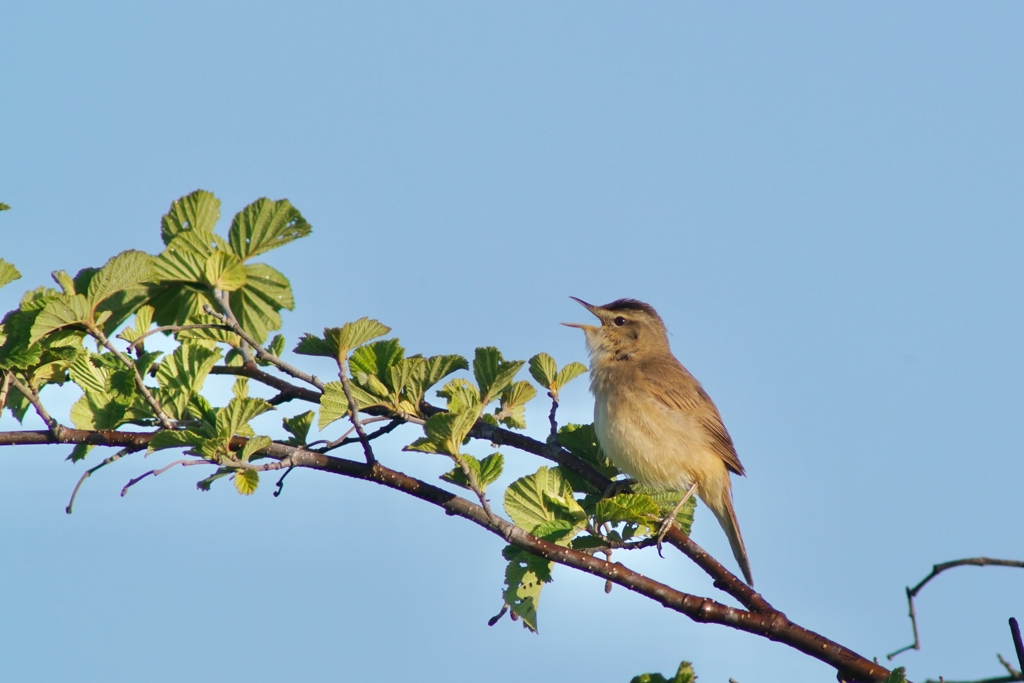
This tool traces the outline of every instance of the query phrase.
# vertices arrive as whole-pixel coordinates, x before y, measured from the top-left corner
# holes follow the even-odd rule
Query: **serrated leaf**
[[[211,234],[220,216],[220,201],[210,192],[203,190],[197,190],[173,202],[167,214],[161,219],[161,237],[165,245],[169,244],[171,240],[183,231],[196,231],[206,234]]]
[[[687,492],[678,490],[655,490],[638,484],[634,491],[648,495],[659,506],[659,516],[663,518],[669,514],[678,502]],[[697,496],[693,495],[679,510],[676,517],[676,521],[683,533],[689,535],[693,524],[697,500]]]
[[[297,354],[314,356],[335,357],[335,349],[325,340],[312,334],[306,333],[299,340],[293,351]]]
[[[600,451],[595,431],[592,424],[585,425],[570,423],[561,427],[558,432],[558,442],[573,454],[590,464],[608,478],[613,478],[619,474],[618,470]]]
[[[0,258],[0,287],[2,287],[9,283],[22,277],[19,271],[14,265]]]
[[[232,250],[240,259],[245,260],[311,234],[311,227],[286,198],[275,201],[264,198],[260,198],[240,211],[233,219],[229,232],[229,243]]]
[[[93,445],[81,443],[76,445],[66,459],[74,463],[83,460],[92,449]]]
[[[322,430],[327,426],[340,418],[347,417],[349,413],[348,401],[340,381],[326,383],[325,389],[320,398],[320,404],[321,408],[318,421],[318,429]],[[376,397],[354,384],[350,384],[350,388],[357,405],[357,409],[361,410],[370,406],[385,405],[380,398]]]
[[[462,412],[452,412],[438,413],[429,417],[424,425],[425,437],[416,441],[404,449],[425,452],[429,452],[456,456],[460,454],[460,448],[479,416],[478,410],[466,410]]]
[[[136,320],[134,326],[125,328],[117,337],[131,343],[135,341],[148,331],[152,323],[154,310],[152,306],[146,305],[139,308],[135,313]]]
[[[247,274],[244,264],[232,253],[221,251],[216,251],[205,261],[204,272],[204,278],[207,284],[216,289],[231,292],[239,289],[247,283]]]
[[[241,455],[241,460],[244,462],[248,462],[254,453],[268,446],[272,443],[272,439],[267,436],[254,436],[249,438],[242,450]]]
[[[613,524],[624,522],[649,526],[659,518],[661,512],[659,507],[651,497],[645,494],[621,494],[610,498],[606,498],[598,501],[595,507],[595,516],[599,523],[609,522]]]
[[[84,394],[71,406],[70,415],[73,424],[79,429],[92,430],[113,429],[120,425],[123,421],[127,407],[119,402],[111,400],[105,396]]]
[[[47,334],[55,330],[69,325],[78,324],[91,320],[91,311],[87,299],[80,294],[72,295],[60,294],[48,301],[42,310],[36,317],[31,329],[29,343],[33,344]]]
[[[61,288],[64,294],[73,295],[77,293],[74,282],[70,275],[65,270],[56,270],[51,273],[51,277]]]
[[[174,448],[196,448],[201,446],[205,440],[203,436],[192,431],[162,430],[153,436],[148,445],[148,453]]]
[[[287,277],[271,266],[259,263],[245,265],[247,279],[245,291],[262,299],[277,312],[283,308],[290,310],[294,309],[294,299],[290,283]]]
[[[259,484],[259,474],[254,470],[247,469],[236,472],[234,479],[234,484],[237,491],[242,495],[248,496],[253,494],[256,490]]]
[[[285,337],[280,334],[276,334],[266,346],[267,351],[275,356],[280,357],[284,351],[285,347]],[[270,366],[274,364],[269,361],[263,360],[262,356],[256,358],[256,364],[263,366]]]
[[[889,676],[885,679],[884,683],[906,683],[905,671],[906,671],[905,667],[897,667],[896,669],[892,670]]]
[[[218,436],[224,439],[229,439],[234,435],[251,436],[251,428],[247,428],[250,421],[254,418],[266,412],[274,410],[273,406],[265,400],[257,398],[233,398],[228,405],[217,413],[216,424]]]
[[[572,496],[572,488],[560,468],[541,467],[535,474],[523,477],[515,481],[506,489],[504,497],[504,507],[507,513],[517,525],[531,533],[542,523],[558,519],[566,520],[581,528],[585,525],[586,514]]]
[[[521,619],[525,628],[537,633],[537,614],[540,594],[544,583],[550,581],[551,563],[543,559],[525,552],[513,546],[507,546],[502,553],[509,562],[505,572],[505,588],[502,595],[505,602],[516,616]]]
[[[501,423],[513,428],[520,429],[526,429],[525,410],[525,404],[536,396],[537,392],[534,386],[526,380],[515,382],[504,389],[501,394],[499,408],[496,415]]]
[[[232,393],[237,398],[244,398],[248,397],[249,381],[247,377],[237,377],[232,387]]]
[[[182,409],[187,404],[191,396],[197,394],[201,391],[207,377],[221,355],[220,349],[210,349],[200,345],[186,342],[181,344],[170,356],[164,359],[156,373],[156,379],[161,388],[171,394],[177,394],[181,399],[175,403]],[[178,419],[183,416],[179,412]]]
[[[171,282],[173,283],[163,283],[150,289],[151,297],[150,302],[154,308],[154,321],[160,325],[182,325],[193,319],[203,316],[205,306],[216,307],[216,303],[207,287],[200,284]]]
[[[495,453],[479,461],[473,456],[464,454],[460,456],[473,472],[482,492],[492,483],[500,477],[503,467],[503,456],[499,453]],[[464,488],[470,488],[469,481],[461,467],[457,465],[439,478]]]
[[[315,414],[313,411],[307,411],[293,417],[283,419],[283,428],[293,436],[288,441],[289,445],[298,446],[305,445]]]
[[[388,377],[388,369],[404,358],[404,350],[397,339],[389,339],[366,344],[356,349],[351,355],[349,362],[349,366],[353,374],[359,372],[374,376],[382,380]]]
[[[661,673],[647,673],[636,676],[631,679],[630,683],[694,683],[697,678],[690,662],[683,661],[680,664],[675,675],[671,679],[666,679]]]
[[[529,371],[531,375],[545,389],[552,390],[555,386],[557,374],[557,366],[553,358],[548,354],[543,352],[534,356],[529,359]]]
[[[501,353],[496,347],[481,347],[476,349],[473,365],[473,371],[479,387],[483,405],[486,405],[498,397],[500,393],[513,379],[523,365],[525,361],[504,361]]]
[[[378,321],[367,317],[363,317],[353,322],[346,323],[340,328],[329,328],[324,331],[325,339],[335,349],[336,357],[340,360],[347,356],[350,351],[375,338],[388,333],[392,330]]]
[[[563,388],[572,380],[586,372],[587,368],[583,364],[574,361],[563,367],[557,374],[557,389],[559,390]]]
[[[93,310],[102,302],[118,292],[151,280],[154,276],[154,259],[149,254],[135,250],[127,250],[111,258],[91,279],[86,296]]]
[[[483,407],[478,388],[463,378],[453,378],[441,389],[437,392],[438,396],[446,399],[448,410],[452,412],[464,412],[470,410],[480,411]]]
[[[108,376],[106,372],[98,368],[91,362],[89,351],[84,351],[73,360],[68,368],[71,378],[84,392],[102,395],[107,394]]]
[[[181,232],[169,242],[164,250],[154,261],[154,277],[161,281],[177,281],[195,283],[204,283],[206,264],[214,252],[209,235],[192,231]]]

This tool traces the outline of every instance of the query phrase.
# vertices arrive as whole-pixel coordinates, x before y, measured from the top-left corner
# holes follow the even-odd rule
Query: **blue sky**
[[[315,233],[267,258],[291,278],[299,306],[284,319],[287,339],[370,314],[390,325],[410,352],[471,354],[475,346],[498,345],[512,359],[547,350],[561,363],[585,359],[582,335],[557,323],[587,318],[569,295],[600,303],[628,295],[653,303],[669,326],[674,351],[717,402],[749,475],[735,483],[736,506],[759,590],[792,619],[871,658],[911,641],[903,590],[940,561],[979,555],[1023,559],[1024,404],[1024,50],[1021,3],[557,3],[279,3],[58,3],[6,7],[0,53],[0,199],[14,208],[0,215],[0,253],[26,276],[0,293],[4,311],[55,270],[98,265],[123,248],[159,251],[159,219],[174,199],[200,187],[222,198],[222,224],[256,197],[289,198],[313,225]],[[690,658],[705,681],[832,681],[831,670],[783,646],[721,627],[700,625],[570,570],[558,571],[542,597],[539,636],[507,621],[485,626],[501,604],[501,541],[383,488],[297,471],[276,500],[268,484],[244,500],[229,486],[198,494],[193,471],[172,471],[118,496],[124,482],[154,465],[137,458],[108,467],[86,483],[71,517],[63,509],[83,466],[64,462],[65,447],[0,452],[0,677],[9,680],[151,681],[294,680],[627,680]],[[1012,654],[1006,617],[1024,618],[1020,570],[963,568],[937,578],[917,602],[923,649],[899,657],[914,679],[999,676],[995,653]],[[693,592],[716,592],[682,557],[628,557],[633,565]],[[445,463],[399,451],[418,434],[411,426],[378,447],[383,462],[432,480]],[[701,508],[694,539],[733,566],[723,533]],[[589,422],[592,403],[582,378],[563,396],[563,419]],[[540,464],[510,452],[507,482]],[[537,402],[529,431],[543,434],[545,407]],[[65,410],[75,397],[54,392],[48,399]]]

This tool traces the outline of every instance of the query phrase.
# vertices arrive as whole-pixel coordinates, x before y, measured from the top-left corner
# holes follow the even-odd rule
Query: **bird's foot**
[[[628,478],[625,479],[613,481],[611,485],[606,489],[602,495],[602,499],[611,498],[625,492],[631,485],[638,483],[635,479]]]
[[[669,515],[664,518],[656,536],[656,545],[659,556],[664,557],[662,553],[662,543],[664,538],[675,523],[677,515],[683,506],[696,491],[698,484],[695,482],[681,499],[676,504]]]

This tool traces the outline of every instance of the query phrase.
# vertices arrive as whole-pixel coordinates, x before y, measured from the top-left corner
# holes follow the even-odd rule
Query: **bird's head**
[[[594,366],[600,367],[617,362],[638,360],[650,355],[669,352],[667,334],[663,321],[653,307],[648,304],[632,299],[620,299],[602,306],[592,305],[575,297],[571,297],[598,318],[600,325],[589,325],[577,323],[563,323],[563,325],[582,329],[585,333],[588,350]]]

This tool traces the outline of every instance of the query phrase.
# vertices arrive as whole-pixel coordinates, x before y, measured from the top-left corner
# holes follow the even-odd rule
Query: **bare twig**
[[[1007,671],[1009,675],[1019,677],[1021,676],[1021,672],[1014,667],[1010,662],[1003,658],[1001,654],[997,653],[997,657],[998,661],[1002,664]]]
[[[887,655],[887,659],[891,661],[896,656],[908,650],[920,650],[920,644],[914,599],[927,583],[946,570],[961,566],[1003,566],[1024,568],[1024,561],[995,559],[983,557],[976,557],[951,561],[934,565],[931,572],[914,587],[906,587],[906,592],[909,610],[909,616],[911,620],[914,638],[914,642]]]
[[[216,465],[217,463],[208,460],[180,459],[169,464],[162,468],[150,470],[137,477],[132,479],[123,487],[120,496],[124,497],[129,489],[131,487],[138,483],[142,480],[151,475],[155,477],[165,472],[178,465],[186,466],[203,465]]]
[[[284,480],[287,476],[294,468],[294,466],[290,466],[281,476],[275,485],[277,489],[272,493],[275,498],[280,496],[282,492],[283,488],[283,484]]]
[[[109,464],[118,460],[126,455],[141,450],[141,448],[131,447],[126,447],[105,459],[97,465],[89,469],[82,475],[74,488],[67,506],[66,507],[66,514],[71,514],[74,502],[81,486],[93,473]]]
[[[58,442],[63,440],[68,429],[62,425],[50,415],[43,405],[38,394],[25,384],[21,382],[13,372],[8,372],[7,375],[12,385],[30,401],[39,416],[49,429]]]
[[[141,344],[147,338],[155,334],[163,332],[178,332],[196,329],[223,329],[229,331],[233,331],[231,327],[223,324],[194,324],[190,325],[169,325],[155,328],[146,332],[130,343],[127,348],[130,350]]]
[[[368,465],[373,465],[376,461],[372,448],[360,421],[358,405],[353,396],[348,375],[348,368],[347,359],[343,354],[338,358],[339,374],[342,387],[347,400],[349,411],[349,416],[363,449],[365,459]]]
[[[174,428],[174,424],[145,384],[143,378],[134,362],[129,357],[114,346],[100,329],[95,325],[87,322],[86,327],[92,335],[120,361],[133,372],[136,386],[143,397],[153,410],[161,425],[166,429],[170,430]]]
[[[240,325],[230,306],[230,296],[228,292],[221,290],[214,289],[213,293],[213,297],[221,311],[225,315],[232,326],[236,326],[241,329]],[[239,350],[245,364],[253,364],[252,356],[248,346],[247,340],[243,337],[239,346]]]
[[[548,394],[552,401],[551,408],[548,416],[550,427],[550,441],[553,443],[557,443],[558,426],[556,418],[557,410],[559,406],[559,402],[556,394],[549,391]]]
[[[391,431],[403,422],[399,419],[386,416],[380,416],[362,420],[362,425],[371,424],[377,422],[391,420],[390,424],[383,428],[379,429],[366,437],[370,440]],[[339,438],[326,444],[322,449],[317,449],[321,452],[326,452],[347,444],[359,441],[358,439],[350,440],[347,438],[355,429],[354,425]]]
[[[324,391],[324,383],[314,376],[308,374],[289,364],[265,349],[250,335],[244,330],[236,320],[216,311],[207,305],[203,310],[208,314],[220,320],[226,324],[247,343],[254,349],[261,359],[274,365],[287,374],[314,386],[322,392]],[[258,369],[250,360],[246,365],[252,365],[254,369]]]

